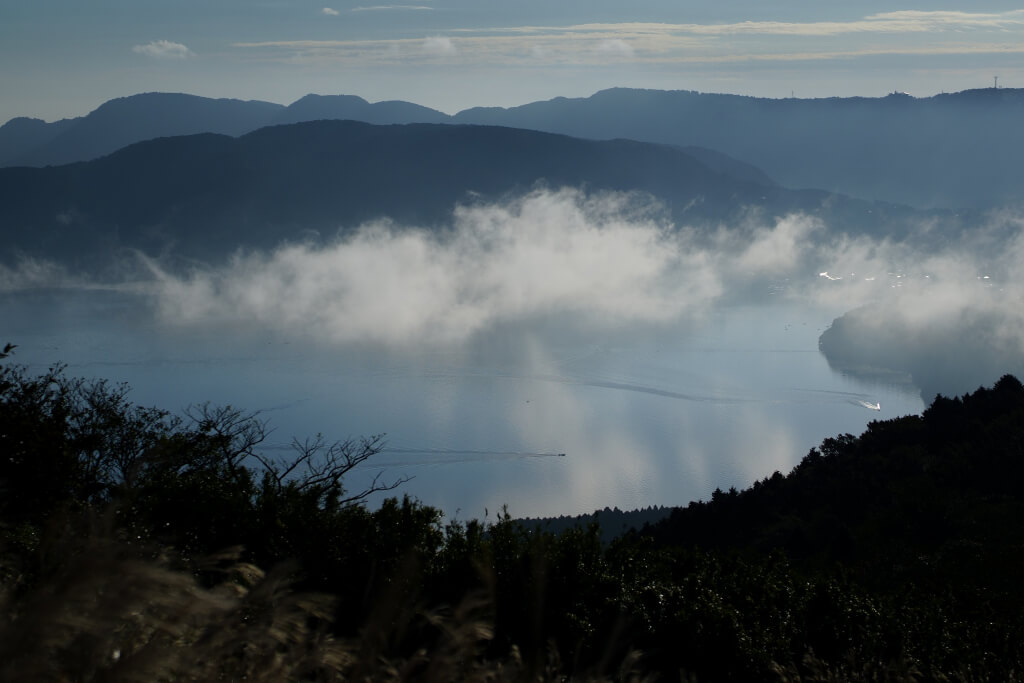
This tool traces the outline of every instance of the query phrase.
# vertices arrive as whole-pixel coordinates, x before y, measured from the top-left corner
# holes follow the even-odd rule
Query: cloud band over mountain
[[[165,321],[185,325],[242,324],[331,344],[368,343],[401,346],[457,343],[508,324],[546,320],[568,327],[579,324],[598,332],[698,319],[719,304],[766,296],[789,296],[839,314],[868,304],[857,323],[869,330],[899,330],[899,336],[937,358],[956,356],[966,334],[1010,364],[1024,360],[1024,285],[1013,280],[1015,265],[1024,261],[1024,238],[1018,230],[995,259],[972,254],[958,246],[926,253],[904,245],[865,236],[832,238],[820,220],[796,214],[767,221],[724,227],[711,234],[672,225],[655,210],[625,193],[587,194],[578,190],[538,190],[511,201],[456,208],[451,228],[440,232],[400,226],[385,220],[368,223],[353,233],[325,245],[293,244],[270,251],[239,252],[225,265],[200,268],[182,276],[155,266],[157,311]],[[815,278],[823,270],[838,279]]]
[[[601,325],[665,322],[702,313],[726,291],[728,281],[789,272],[801,252],[795,247],[821,226],[810,218],[788,217],[770,226],[744,231],[744,237],[726,229],[711,237],[668,225],[647,207],[638,207],[629,195],[618,193],[585,194],[577,190],[536,191],[508,203],[456,208],[453,226],[441,234],[380,221],[366,224],[352,235],[325,246],[294,244],[269,252],[253,251],[236,254],[225,267],[198,269],[183,277],[153,267],[159,281],[159,308],[165,319],[195,323],[210,321],[252,321],[281,330],[299,331],[334,342],[368,341],[398,344],[428,341],[460,341],[493,325],[541,316],[574,316]]]

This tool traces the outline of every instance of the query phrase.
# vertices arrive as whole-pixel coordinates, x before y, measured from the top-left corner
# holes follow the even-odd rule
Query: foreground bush
[[[373,511],[362,504],[367,495],[402,483],[375,481],[367,491],[347,491],[344,476],[379,450],[380,438],[298,443],[291,459],[271,460],[259,447],[267,430],[257,416],[227,407],[197,406],[178,416],[128,402],[126,388],[66,378],[59,367],[39,377],[0,366],[0,680],[523,680],[660,678],[664,680],[1014,680],[1024,663],[1024,594],[1017,577],[1024,557],[1024,387],[1012,377],[960,399],[938,399],[923,415],[870,424],[864,435],[829,438],[787,476],[777,473],[743,491],[718,492],[653,526],[606,543],[596,525],[551,534],[502,512],[494,521],[443,522],[438,511],[408,498],[390,498]]]

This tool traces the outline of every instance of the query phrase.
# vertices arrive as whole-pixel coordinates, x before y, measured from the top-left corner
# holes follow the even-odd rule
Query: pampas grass
[[[69,521],[44,533],[36,553],[33,578],[10,574],[0,588],[0,681],[62,682],[245,681],[257,682],[304,681],[470,682],[563,681],[561,662],[553,648],[540,672],[525,665],[516,647],[500,658],[484,656],[493,636],[493,603],[485,593],[472,593],[454,608],[414,609],[407,605],[382,605],[357,638],[339,640],[328,631],[336,606],[331,596],[293,591],[297,568],[286,564],[269,571],[241,561],[242,548],[231,548],[186,566],[167,549],[156,549],[118,535],[105,520]],[[406,656],[389,655],[395,642],[422,639]],[[628,669],[637,659],[630,658],[615,680],[639,680]],[[576,680],[606,680],[586,675]]]
[[[268,572],[239,561],[240,549],[229,550],[208,559],[194,571],[173,566],[171,554],[138,547],[108,532],[83,534],[69,525],[44,549],[39,575],[31,586],[7,585],[0,596],[0,681],[237,681],[336,680],[351,661],[346,649],[325,631],[334,604],[328,596],[292,593],[288,568]],[[205,587],[196,576],[219,574],[219,582]]]

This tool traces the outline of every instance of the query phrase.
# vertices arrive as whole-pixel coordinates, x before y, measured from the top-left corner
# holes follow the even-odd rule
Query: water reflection
[[[329,439],[387,433],[387,449],[368,471],[351,479],[354,489],[385,467],[389,476],[413,475],[402,490],[461,518],[478,517],[507,503],[512,514],[533,516],[582,513],[607,506],[623,508],[680,504],[708,496],[715,487],[744,486],[777,470],[786,471],[824,437],[846,432],[859,433],[869,421],[920,411],[923,404],[914,390],[882,384],[867,385],[831,370],[817,350],[817,336],[837,312],[787,303],[721,308],[700,321],[611,332],[549,324],[499,328],[459,346],[400,350],[349,346],[338,349],[258,331],[211,325],[183,328],[158,323],[141,301],[122,293],[53,292],[5,296],[1,301],[7,339],[20,345],[15,360],[40,370],[61,360],[71,374],[129,382],[136,401],[174,410],[205,401],[262,411],[274,429],[267,446],[276,449],[319,432]]]

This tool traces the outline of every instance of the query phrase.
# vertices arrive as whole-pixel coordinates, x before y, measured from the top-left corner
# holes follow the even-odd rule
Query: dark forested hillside
[[[710,500],[675,510],[670,518],[643,531],[659,547],[694,547],[751,558],[782,552],[801,572],[835,574],[882,602],[926,621],[936,619],[953,634],[979,639],[974,654],[1020,662],[1021,652],[1007,640],[1024,626],[1020,616],[1024,598],[1018,576],[1024,556],[1024,388],[1015,377],[1006,375],[994,385],[956,398],[938,397],[922,415],[871,423],[859,438],[848,434],[824,440],[786,477],[778,473],[742,491],[715,491]],[[933,638],[937,635],[904,631],[897,636],[906,648],[918,638]],[[944,656],[968,658],[967,651],[955,648]]]
[[[757,182],[754,170],[715,156],[710,160],[718,171],[677,148],[620,140],[599,142],[511,128],[419,124],[378,126],[348,121],[322,121],[265,128],[238,138],[210,134],[160,139],[133,145],[105,158],[58,167],[0,169],[0,236],[6,256],[16,253],[78,263],[107,256],[118,248],[132,247],[154,254],[170,250],[184,257],[215,259],[239,247],[268,247],[317,234],[326,239],[368,220],[386,217],[398,222],[428,227],[446,222],[458,202],[493,201],[543,185],[555,189],[568,185],[589,190],[638,191],[654,197],[680,225],[724,222],[743,217],[756,208],[769,218],[796,210],[822,216],[834,229],[883,231],[892,238],[906,232],[911,209],[863,202],[815,191],[796,192]]]
[[[418,678],[452,680],[533,680],[642,678],[717,680],[1013,680],[1024,663],[1024,595],[1018,575],[1024,556],[1024,386],[1012,376],[960,398],[938,398],[923,414],[874,423],[861,435],[827,439],[786,476],[778,473],[742,491],[715,492],[709,500],[675,510],[668,519],[604,545],[596,525],[550,533],[500,514],[494,521],[444,521],[436,510],[406,498],[370,511],[346,485],[345,474],[377,453],[379,441],[305,442],[290,460],[271,459],[259,447],[268,432],[258,417],[235,409],[198,405],[180,416],[131,404],[125,388],[68,378],[57,368],[39,377],[9,365],[0,367],[0,551],[0,676],[10,681],[79,675],[84,670],[109,679],[138,674],[179,679],[328,680]]]
[[[787,477],[777,473],[743,491],[715,491],[709,501],[692,503],[644,532],[662,543],[763,551],[783,550],[791,557],[811,564],[841,563],[891,585],[935,570],[947,562],[968,564],[986,554],[1024,551],[1024,494],[1016,483],[1023,481],[1024,389],[1016,378],[1006,375],[992,387],[954,398],[938,397],[922,415],[871,423],[859,438],[848,434],[826,439],[819,448],[813,449]],[[997,571],[997,565],[989,565],[985,573]]]
[[[147,93],[111,100],[85,116],[52,123],[17,118],[0,127],[0,166],[58,164],[92,159],[133,143],[163,136],[208,133],[240,135],[266,125],[326,119],[349,119],[378,124],[405,123],[454,123],[513,127],[602,140],[620,138],[711,150],[752,165],[785,187],[819,189],[860,198],[927,208],[976,208],[1019,204],[1023,187],[1017,170],[1024,148],[1024,129],[1018,124],[1024,111],[1024,90],[988,88],[917,98],[898,93],[872,98],[773,99],[687,91],[664,91],[615,88],[584,98],[557,98],[509,108],[471,108],[452,116],[410,102],[394,101],[370,103],[354,95],[308,95],[287,106],[265,102],[212,99],[181,94]],[[713,166],[708,153],[698,159]]]
[[[959,313],[920,323],[912,323],[899,311],[880,303],[855,308],[835,320],[820,336],[819,349],[834,369],[856,375],[863,375],[886,370],[906,373],[920,389],[922,398],[928,403],[938,394],[958,394],[994,380],[1007,371],[1024,375],[1024,359],[1015,335],[1002,333],[1008,324],[1005,314],[982,305],[967,308]]]
[[[662,91],[619,88],[601,91],[588,98],[561,98],[504,109],[480,108],[465,110],[454,117],[457,122],[523,127],[597,139],[625,138],[679,145],[698,145],[718,150],[759,167],[784,186],[817,188],[859,197],[926,207],[976,207],[1019,203],[1024,184],[1017,170],[1024,148],[1024,130],[1018,124],[1024,112],[1024,89],[983,89],[919,98],[897,93],[875,98],[772,99],[685,91]]]

